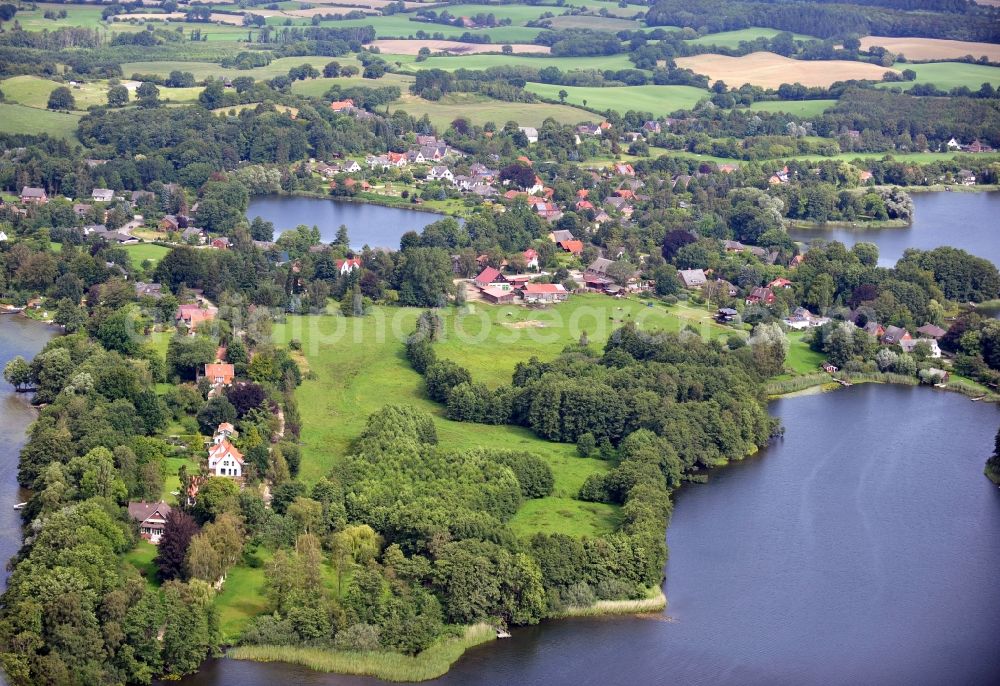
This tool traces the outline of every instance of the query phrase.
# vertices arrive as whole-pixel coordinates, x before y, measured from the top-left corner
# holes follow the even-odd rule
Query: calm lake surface
[[[6,562],[19,550],[21,543],[20,515],[12,506],[27,499],[19,487],[16,480],[19,452],[26,439],[25,432],[37,413],[29,404],[30,394],[15,393],[10,385],[0,379],[0,564],[0,589],[5,588],[7,579]],[[26,319],[17,315],[0,315],[0,369],[10,360],[19,355],[29,360],[43,348],[46,343],[56,332],[55,328]]]
[[[892,267],[907,248],[931,249],[945,245],[963,249],[973,254],[990,260],[1000,266],[1000,192],[929,192],[912,194],[914,205],[914,217],[911,226],[903,228],[865,229],[849,229],[845,228],[793,230],[789,232],[793,239],[807,243],[815,239],[836,240],[850,246],[858,242],[870,242],[878,245],[880,252],[879,266]]]
[[[863,385],[835,392],[780,400],[770,407],[788,428],[785,437],[753,459],[713,472],[708,485],[686,485],[679,494],[668,536],[671,552],[665,589],[671,606],[665,613],[648,617],[562,620],[514,631],[514,637],[470,650],[438,684],[458,685],[757,684],[852,684],[961,685],[995,684],[1000,673],[1000,585],[995,582],[1000,559],[1000,492],[981,473],[1000,419],[998,408],[927,388]],[[321,674],[293,666],[220,660],[207,663],[201,673],[182,682],[186,686],[246,686],[250,684],[313,684],[327,686],[377,684],[373,679]]]
[[[258,216],[273,223],[277,233],[295,228],[301,224],[319,227],[323,242],[333,242],[340,225],[347,225],[352,248],[360,249],[365,245],[398,250],[401,236],[408,231],[420,231],[427,225],[445,217],[441,214],[355,202],[340,201],[331,199],[289,196],[262,196],[251,199],[247,212],[248,220]]]

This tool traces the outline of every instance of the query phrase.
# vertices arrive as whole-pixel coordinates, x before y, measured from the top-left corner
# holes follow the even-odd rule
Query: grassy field
[[[587,29],[597,31],[603,31],[612,33],[624,30],[640,30],[644,27],[640,22],[630,19],[585,15],[566,15],[553,17],[550,21],[552,28],[557,30],[576,29]]]
[[[242,632],[250,618],[263,613],[268,610],[269,605],[265,591],[266,576],[264,565],[254,568],[240,565],[231,569],[227,576],[222,591],[216,596],[215,604],[219,612],[219,620],[223,641],[232,641]],[[270,558],[268,551],[260,551],[256,554],[264,561]]]
[[[157,552],[157,547],[145,540],[140,540],[136,547],[124,556],[125,561],[137,569],[150,585],[155,586],[159,586],[156,576],[156,566],[153,561]]]
[[[503,447],[534,452],[551,464],[555,477],[554,496],[525,504],[511,522],[512,529],[525,536],[540,530],[562,532],[574,535],[595,535],[613,530],[618,522],[618,508],[575,501],[576,492],[590,473],[607,471],[611,465],[600,460],[578,458],[574,446],[543,441],[520,427],[479,425],[446,420],[443,407],[425,398],[422,379],[410,368],[403,354],[403,340],[412,330],[420,310],[409,308],[376,308],[371,315],[357,320],[334,317],[291,317],[273,329],[277,343],[299,339],[310,373],[297,393],[302,420],[302,478],[309,483],[324,475],[341,456],[348,454],[368,415],[388,402],[407,403],[434,415],[442,448],[458,450],[475,446]],[[475,379],[493,385],[507,382],[516,363],[534,356],[550,360],[586,329],[592,346],[600,346],[613,329],[632,319],[644,328],[676,330],[689,323],[705,326],[708,335],[727,335],[732,331],[710,323],[710,315],[705,309],[646,307],[638,300],[620,300],[599,296],[575,296],[566,304],[546,310],[479,305],[461,314],[446,309],[446,336],[437,346],[440,356],[455,360],[471,370]],[[543,321],[549,324],[541,329],[534,323]]]
[[[431,57],[421,62],[416,62],[412,56],[393,57],[390,61],[400,59],[411,69],[428,69],[435,68],[451,71],[461,68],[480,70],[495,66],[526,66],[540,69],[549,66],[554,66],[564,71],[571,70],[585,70],[589,69],[602,71],[610,69],[629,69],[634,67],[625,54],[591,57],[557,57],[514,55],[480,55],[470,55]]]
[[[623,113],[629,110],[650,112],[657,116],[669,114],[680,109],[691,109],[703,98],[708,96],[707,91],[689,86],[659,86],[655,85],[611,87],[565,87],[551,84],[529,83],[525,88],[546,98],[558,99],[559,90],[564,90],[569,94],[566,99],[568,104],[580,105],[601,110],[617,110]]]
[[[540,103],[509,103],[474,94],[462,93],[449,94],[436,101],[428,101],[404,92],[402,98],[389,105],[391,110],[401,109],[418,118],[427,114],[434,125],[443,130],[458,117],[464,117],[478,125],[491,121],[501,126],[506,122],[512,119],[525,126],[539,126],[545,119],[550,117],[561,123],[574,124],[594,118],[591,114],[569,106]]]
[[[898,70],[911,69],[917,73],[917,79],[912,82],[899,82],[878,84],[879,87],[908,89],[917,84],[933,84],[943,90],[964,86],[977,91],[984,82],[989,82],[995,87],[1000,86],[1000,68],[990,66],[957,62],[942,62],[925,64],[897,63],[893,67]]]
[[[51,92],[56,88],[67,84],[35,76],[16,76],[0,82],[0,87],[7,101],[39,109],[45,109]],[[70,88],[75,100],[75,112],[85,112],[88,108],[107,104],[107,93],[110,87],[107,81],[96,81],[79,84]],[[201,87],[181,88],[170,88],[159,86],[160,98],[165,101],[183,103],[195,102],[202,89]]]
[[[402,93],[406,93],[414,80],[414,76],[393,73],[389,73],[377,80],[364,79],[359,76],[351,77],[319,78],[295,81],[291,88],[294,93],[307,96],[320,97],[334,85],[338,85],[344,88],[355,87],[366,87],[370,88],[392,86],[398,87]]]
[[[790,345],[788,354],[786,358],[786,365],[794,374],[801,375],[816,373],[819,369],[820,364],[824,361],[826,356],[822,353],[811,350],[808,344],[803,341],[805,331],[793,331],[788,334]]]
[[[713,45],[728,48],[738,48],[741,42],[753,40],[764,37],[769,39],[782,32],[775,29],[756,27],[751,28],[715,33],[686,41],[692,44],[699,45]],[[802,34],[792,34],[796,40],[811,40],[815,37]]]
[[[155,244],[143,243],[127,245],[123,247],[129,255],[134,265],[137,266],[141,265],[144,260],[150,260],[154,265],[166,255],[170,252],[169,248]]]
[[[992,61],[1000,61],[1000,45],[995,44],[963,41],[921,38],[908,38],[877,36],[868,36],[861,38],[861,48],[867,50],[874,46],[880,46],[898,55],[903,55],[909,60],[953,59],[971,55],[977,59],[982,56],[986,56]]]
[[[876,65],[852,61],[820,60],[809,61],[787,58],[773,53],[760,51],[740,57],[711,54],[676,58],[677,67],[692,69],[695,73],[707,75],[712,81],[721,80],[731,87],[738,87],[746,83],[766,87],[776,88],[784,83],[800,83],[807,86],[828,86],[836,81],[855,79],[881,80],[885,72],[892,70]]]
[[[331,61],[336,61],[342,66],[361,66],[353,56],[344,56],[336,58],[325,56],[301,56],[274,59],[268,66],[245,70],[225,68],[215,63],[203,61],[157,61],[131,62],[122,64],[123,73],[127,79],[135,73],[167,76],[173,69],[192,73],[197,80],[203,80],[209,76],[234,78],[240,76],[249,76],[258,80],[269,79],[279,75],[286,75],[291,68],[304,64],[309,64],[321,71],[324,66]],[[367,83],[381,83],[381,81],[367,81]]]
[[[73,113],[56,112],[7,103],[0,103],[0,132],[7,133],[36,135],[45,133],[57,138],[68,139],[75,142],[76,130],[80,115]]]
[[[826,110],[836,104],[836,99],[819,99],[817,100],[787,101],[769,101],[755,102],[749,107],[752,111],[782,112],[805,118],[818,117]]]
[[[506,26],[471,30],[440,24],[410,21],[406,13],[387,16],[379,16],[362,19],[321,22],[321,26],[330,27],[372,26],[376,32],[376,38],[415,38],[418,30],[430,35],[441,33],[447,39],[456,39],[467,31],[477,35],[488,35],[492,42],[499,44],[506,42],[519,43],[530,43],[542,29],[520,26]],[[473,13],[496,13],[506,7],[480,5]],[[284,23],[284,18],[275,17],[268,22],[278,24]],[[293,20],[297,23],[308,23],[304,20]],[[537,9],[536,16],[545,10]],[[455,14],[452,7],[448,7],[450,13]],[[516,5],[510,8],[517,9]]]

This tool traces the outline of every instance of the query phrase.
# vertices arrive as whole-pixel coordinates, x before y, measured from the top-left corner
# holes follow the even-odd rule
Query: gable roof
[[[529,283],[524,286],[524,293],[529,294],[565,293],[566,291],[565,287],[561,284],[541,283]]]
[[[151,502],[140,501],[138,502],[129,502],[127,507],[130,517],[139,522],[143,522],[157,515],[161,519],[165,519],[172,509],[165,501]]]
[[[478,283],[491,283],[497,281],[498,278],[502,280],[503,278],[499,270],[492,267],[487,267],[474,279]]]
[[[219,443],[213,446],[209,451],[209,460],[218,460],[228,454],[242,465],[244,462],[243,455],[230,443],[228,439],[224,439]]]

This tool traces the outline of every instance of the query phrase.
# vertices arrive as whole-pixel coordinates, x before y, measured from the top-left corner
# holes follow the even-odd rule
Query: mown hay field
[[[898,55],[902,54],[909,60],[926,60],[959,58],[971,55],[977,59],[982,56],[987,56],[990,61],[1000,61],[1000,45],[987,43],[938,39],[903,37],[867,36],[861,39],[862,49],[867,50],[874,46],[882,47]]]
[[[707,54],[676,59],[677,67],[690,69],[697,73],[707,75],[712,81],[723,80],[727,85],[737,87],[747,83],[764,87],[775,88],[785,83],[800,83],[806,86],[826,87],[837,81],[853,79],[866,79],[879,81],[887,71],[900,71],[871,64],[851,61],[823,60],[808,61],[791,59],[769,52],[755,52],[741,57]]]

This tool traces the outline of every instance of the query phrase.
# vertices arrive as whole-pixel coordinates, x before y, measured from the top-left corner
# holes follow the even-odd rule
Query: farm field
[[[909,61],[916,60],[925,60],[959,58],[971,55],[977,59],[982,56],[987,56],[990,61],[1000,61],[1000,45],[987,43],[938,39],[876,36],[868,36],[861,38],[861,48],[867,50],[874,46],[883,47],[896,54],[903,54]]]
[[[537,126],[550,117],[561,123],[574,124],[594,117],[589,113],[567,105],[556,105],[544,103],[510,103],[467,93],[455,93],[446,95],[438,101],[429,101],[404,92],[401,98],[390,105],[389,110],[401,109],[418,118],[427,114],[434,125],[443,130],[458,117],[464,117],[478,126],[491,121],[501,126],[512,119],[524,126]]]
[[[526,66],[540,69],[546,67],[553,66],[565,71],[577,69],[582,70],[590,69],[603,71],[609,69],[630,69],[634,67],[625,54],[608,56],[582,57],[550,57],[518,55],[472,55],[433,57],[421,62],[409,60],[408,69],[428,69],[435,68],[451,71],[461,68],[480,70],[495,66]]]
[[[392,73],[388,73],[380,79],[374,81],[356,77],[320,78],[295,81],[291,87],[292,92],[305,96],[322,97],[333,85],[338,85],[344,88],[355,87],[367,87],[372,88],[377,87],[396,86],[400,88],[401,92],[405,93],[414,80],[413,76]]]
[[[17,76],[0,82],[0,88],[8,101],[34,108],[45,109],[52,90],[66,84],[34,76]],[[75,111],[83,112],[93,106],[106,105],[109,86],[108,81],[93,81],[70,87],[76,106]],[[161,100],[173,102],[194,102],[202,91],[202,87],[180,88],[170,88],[159,86]],[[134,91],[138,83],[127,84],[134,97]]]
[[[468,31],[477,35],[488,35],[494,43],[512,42],[529,43],[542,29],[520,26],[506,26],[478,29],[465,29],[448,25],[414,21],[409,20],[409,13],[358,19],[331,21],[322,21],[320,25],[326,27],[371,26],[375,28],[377,38],[401,38],[414,37],[419,30],[429,35],[442,33],[444,38],[455,39]],[[487,13],[500,7],[483,5],[476,11]],[[280,24],[284,22],[285,18],[273,17],[267,23]],[[307,23],[306,19],[297,22],[293,19],[293,23]]]
[[[198,81],[210,76],[234,78],[240,76],[249,76],[259,80],[272,78],[279,75],[286,75],[291,68],[306,64],[310,64],[321,71],[324,65],[335,60],[342,66],[361,66],[353,56],[347,55],[336,58],[325,56],[312,55],[306,56],[280,58],[273,60],[269,65],[252,69],[223,68],[220,64],[207,61],[195,61],[187,62],[174,60],[131,62],[121,64],[126,79],[134,74],[152,74],[164,76],[175,70],[192,73]]]
[[[972,90],[978,90],[984,82],[989,82],[995,87],[1000,85],[1000,68],[991,66],[958,62],[942,62],[925,64],[897,63],[894,68],[898,70],[911,69],[917,73],[917,79],[912,82],[878,83],[878,87],[899,88],[907,90],[918,84],[932,84],[941,89],[946,90],[964,86]]]
[[[833,99],[820,99],[816,100],[786,101],[762,101],[751,104],[750,109],[755,111],[782,112],[801,117],[815,117],[820,115],[827,109],[835,105],[837,101]]]
[[[893,71],[873,64],[845,61],[822,60],[808,61],[791,59],[769,52],[754,52],[740,58],[713,54],[676,58],[677,67],[690,69],[697,73],[707,75],[712,81],[721,80],[730,86],[739,86],[748,83],[764,87],[776,88],[784,83],[800,83],[806,86],[828,86],[836,81],[852,79],[863,79],[880,80],[886,71]]]
[[[560,91],[565,90],[568,94],[565,102],[575,105],[580,105],[601,110],[617,110],[623,113],[629,110],[650,112],[657,116],[669,114],[677,110],[693,108],[700,100],[708,95],[707,91],[691,86],[659,86],[655,85],[610,87],[565,87],[557,85],[536,83],[528,83],[525,88],[545,98],[556,100]]]
[[[418,55],[421,48],[427,47],[434,53],[446,51],[456,54],[496,53],[501,51],[503,46],[495,44],[481,44],[444,40],[426,40],[378,39],[369,45],[377,48],[382,52],[394,55]],[[528,53],[549,54],[550,47],[532,44],[511,44],[514,54],[521,54]]]
[[[552,28],[557,30],[576,29],[588,29],[598,31],[615,32],[625,30],[641,30],[645,27],[638,21],[631,19],[585,15],[560,15],[549,20]]]
[[[36,135],[45,133],[57,138],[68,139],[75,142],[75,134],[80,115],[76,114],[41,110],[16,104],[0,103],[0,132],[7,133]]]
[[[741,42],[750,41],[760,38],[772,38],[782,31],[769,28],[753,27],[744,29],[708,34],[685,42],[696,45],[713,45],[726,48],[738,48]],[[812,40],[814,36],[792,33],[795,40]]]

